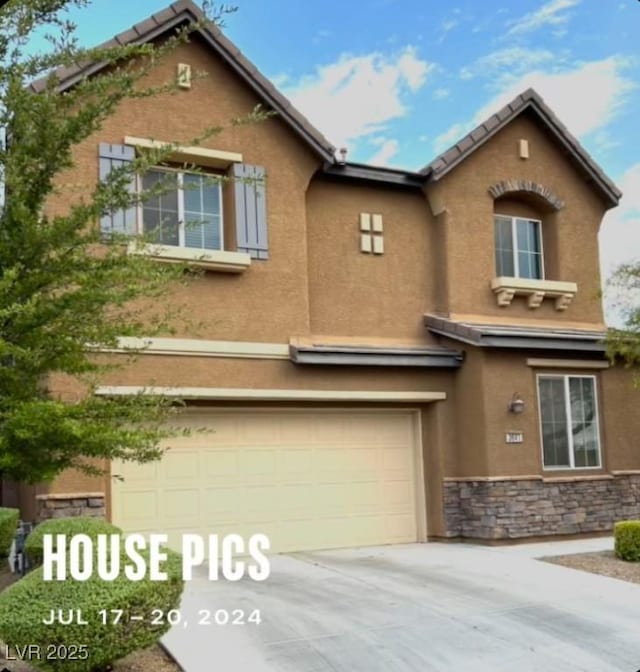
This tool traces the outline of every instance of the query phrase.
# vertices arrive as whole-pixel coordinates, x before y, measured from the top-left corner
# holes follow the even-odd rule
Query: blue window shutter
[[[265,179],[265,171],[263,167],[244,164],[233,164],[233,181],[236,224],[236,239],[238,251],[249,253],[252,258],[264,260],[269,258]]]
[[[99,168],[100,180],[104,181],[112,170],[134,160],[135,156],[135,150],[133,146],[99,143]],[[122,209],[106,213],[101,217],[101,231],[104,236],[114,233],[133,235],[137,234],[136,225],[136,206],[125,209]],[[133,174],[129,188],[131,193],[135,192],[136,186],[135,176]]]

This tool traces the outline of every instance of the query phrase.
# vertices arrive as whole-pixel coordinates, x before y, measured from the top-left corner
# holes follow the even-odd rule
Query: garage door
[[[191,435],[172,438],[162,461],[146,465],[114,464],[112,471],[125,479],[112,485],[112,520],[127,531],[168,534],[171,546],[179,547],[181,533],[218,534],[238,533],[246,537],[258,531],[269,535],[274,552],[412,542],[418,539],[417,513],[419,494],[416,475],[419,471],[415,417],[410,411],[344,412],[301,412],[289,411],[215,412],[209,411],[182,413],[178,423],[191,429]]]

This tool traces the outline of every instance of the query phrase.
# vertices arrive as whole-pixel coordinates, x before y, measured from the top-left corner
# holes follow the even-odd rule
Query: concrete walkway
[[[295,554],[272,558],[272,574],[266,582],[210,582],[203,576],[188,584],[181,608],[186,625],[176,626],[163,641],[187,672],[207,672],[212,669],[247,672],[515,672],[636,672],[640,667],[640,586],[534,560],[536,556],[611,547],[611,540],[595,540],[498,547],[435,543]],[[261,609],[261,625],[197,625],[198,610]]]
[[[549,541],[530,543],[503,545],[493,547],[493,550],[515,555],[520,555],[524,557],[538,558],[554,556],[613,550],[614,542],[612,535],[606,537],[601,537],[560,541]]]

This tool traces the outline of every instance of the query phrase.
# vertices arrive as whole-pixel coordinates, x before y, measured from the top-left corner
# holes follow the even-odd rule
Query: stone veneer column
[[[614,522],[625,519],[640,519],[640,473],[604,475],[574,479],[532,477],[524,479],[498,479],[484,480],[446,479],[443,490],[446,536],[483,539],[511,539],[532,536],[559,535],[611,531]]]
[[[104,518],[106,514],[105,495],[102,491],[91,493],[51,494],[37,495],[37,522],[53,518],[84,516]]]

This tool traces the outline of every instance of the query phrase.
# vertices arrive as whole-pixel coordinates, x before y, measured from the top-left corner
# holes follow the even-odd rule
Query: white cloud
[[[440,37],[439,42],[442,42],[447,34],[454,29],[459,25],[459,21],[455,18],[451,18],[443,21],[440,25],[439,30],[441,34]]]
[[[345,146],[352,148],[359,139],[381,132],[389,122],[405,115],[408,110],[406,100],[408,95],[417,91],[424,85],[435,65],[420,58],[411,46],[392,56],[376,53],[357,56],[343,55],[334,63],[317,67],[314,74],[303,78],[293,85],[289,82],[284,91],[294,105],[338,147]]]
[[[449,33],[460,25],[460,18],[462,14],[462,10],[459,8],[454,8],[450,16],[444,19],[440,24],[438,28],[439,36],[436,43],[440,44],[443,42]]]
[[[513,99],[527,88],[533,87],[574,135],[583,137],[608,126],[626,100],[628,93],[637,86],[622,73],[629,63],[623,58],[613,56],[602,60],[583,63],[565,71],[548,73],[537,71],[515,78],[510,77],[503,80],[502,90],[476,113],[471,120],[454,124],[434,141],[434,151],[440,152]]]
[[[608,212],[604,219],[600,234],[600,257],[603,279],[609,278],[613,271],[622,264],[630,262],[640,262],[640,162],[629,168],[622,177],[619,183],[623,196],[618,207]],[[620,327],[621,315],[619,303],[624,304],[628,296],[623,296],[612,287],[607,288],[605,284],[605,307],[608,321]]]
[[[379,149],[367,162],[374,165],[386,166],[390,165],[390,161],[397,153],[399,149],[399,142],[395,139],[380,138],[376,144],[379,144]]]
[[[436,100],[441,100],[445,99],[449,97],[451,93],[450,89],[446,88],[438,88],[434,90],[433,94],[433,98]]]
[[[444,32],[448,32],[452,30],[459,25],[459,21],[455,19],[448,19],[444,21],[443,21],[440,27],[440,29]]]
[[[569,18],[569,14],[565,11],[579,4],[581,0],[552,0],[541,6],[538,10],[529,13],[518,19],[507,23],[508,28],[507,35],[521,34],[537,30],[546,25],[559,25],[567,22]]]
[[[434,151],[438,154],[445,150],[463,137],[464,135],[481,122],[481,120],[469,122],[459,122],[452,125],[443,133],[437,136],[433,141]]]
[[[312,41],[316,44],[323,41],[328,39],[333,36],[332,31],[325,29],[318,29],[312,39]]]
[[[280,73],[270,77],[271,82],[279,89],[283,88],[289,80],[289,75],[285,73]]]
[[[630,167],[624,174],[618,184],[623,193],[620,205],[606,214],[601,230],[600,250],[603,275],[610,275],[613,270],[621,264],[640,257],[640,162]]]
[[[492,52],[479,58],[472,64],[461,69],[460,74],[461,79],[470,79],[477,76],[493,77],[511,73],[523,72],[543,63],[552,61],[556,58],[551,51],[544,49],[528,49],[520,47],[511,47]]]

